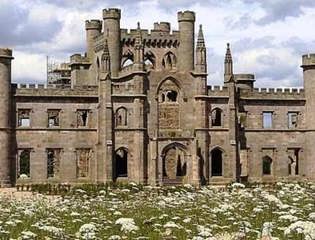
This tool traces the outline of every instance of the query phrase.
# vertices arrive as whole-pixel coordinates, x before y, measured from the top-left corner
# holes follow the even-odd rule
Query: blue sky
[[[13,82],[45,82],[46,76],[46,55],[50,56],[57,61],[67,61],[72,53],[83,53],[85,48],[85,39],[84,20],[89,19],[101,19],[102,9],[110,7],[118,7],[122,9],[121,27],[126,28],[134,28],[139,20],[142,28],[152,29],[155,21],[169,21],[173,30],[177,30],[177,11],[184,10],[192,10],[196,12],[196,27],[202,23],[208,52],[208,84],[213,85],[223,84],[223,63],[226,43],[231,42],[235,73],[255,73],[257,87],[290,87],[303,86],[302,73],[299,67],[301,60],[301,55],[310,52],[315,52],[315,0],[309,0],[182,0],[143,0],[139,1],[131,0],[35,0],[0,0],[0,46],[13,48],[15,59],[13,63]]]

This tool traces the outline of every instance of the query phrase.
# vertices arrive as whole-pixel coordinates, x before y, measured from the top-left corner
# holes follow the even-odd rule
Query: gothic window
[[[60,110],[52,109],[54,110],[49,110],[47,111],[48,117],[48,127],[54,127],[59,126],[59,116]]]
[[[224,125],[222,123],[222,110],[218,108],[214,108],[216,109],[212,110],[211,115],[211,122],[212,126],[220,126]]]
[[[128,113],[126,108],[122,107],[121,107],[116,110],[115,118],[116,126],[116,127],[121,126],[126,126],[128,125],[127,118],[127,113]]]
[[[288,127],[289,129],[293,129],[297,127],[298,125],[298,112],[288,112]]]
[[[19,109],[18,112],[18,126],[21,127],[30,127],[30,114],[31,110],[29,109]]]
[[[144,56],[144,61],[145,65],[149,68],[155,68],[155,58],[154,54],[150,51],[148,52],[146,52]]]
[[[77,178],[85,178],[89,176],[89,167],[92,153],[91,149],[78,149],[76,150],[77,174]]]
[[[268,156],[264,156],[262,160],[262,167],[263,175],[271,175],[272,173],[272,159]]]
[[[176,59],[175,55],[171,52],[168,52],[163,58],[162,62],[162,66],[166,69],[168,70],[175,69],[176,67]]]
[[[22,178],[21,179],[25,178],[29,178],[30,176],[30,149],[22,149],[18,151],[18,178]]]
[[[123,54],[122,59],[122,65],[121,63],[122,68],[132,65],[134,62],[134,55],[129,49],[127,52]]]
[[[271,112],[263,112],[263,128],[267,129],[272,128],[273,122],[272,124],[272,119],[273,113]]]
[[[84,127],[88,126],[88,122],[89,110],[77,110],[77,126],[80,127]]]
[[[60,154],[61,150],[59,149],[47,149],[47,178],[53,178],[58,176],[60,167]]]
[[[123,148],[120,148],[116,151],[115,156],[115,160],[116,164],[115,165],[116,173],[116,177],[128,177],[128,153],[127,149]]]
[[[223,152],[218,148],[216,148],[211,151],[211,176],[222,176],[223,174]]]
[[[187,172],[187,161],[186,159],[184,150],[179,146],[175,145],[171,147],[167,147],[167,149],[164,153],[163,160],[163,177],[169,179],[175,179],[179,177],[183,177],[186,176]]]

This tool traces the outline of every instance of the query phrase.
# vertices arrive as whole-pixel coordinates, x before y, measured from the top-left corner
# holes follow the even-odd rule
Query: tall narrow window
[[[212,126],[220,126],[224,125],[222,123],[222,110],[218,108],[214,108],[216,109],[212,110],[211,115],[211,120]]]
[[[222,176],[223,174],[223,159],[222,155],[223,155],[222,151],[220,149],[216,148],[217,149],[212,150],[211,155],[211,176]]]
[[[18,178],[25,179],[30,177],[30,149],[22,149],[18,151]]]
[[[115,118],[116,122],[116,127],[122,126],[126,126],[128,125],[127,118],[127,109],[123,107],[121,107],[116,110]]]
[[[92,152],[91,149],[77,149],[76,153],[77,165],[77,177],[80,178],[85,178],[89,176],[89,168],[91,157]]]
[[[77,126],[80,127],[84,127],[88,126],[88,122],[89,110],[77,110]]]
[[[30,111],[32,110],[28,109],[19,109],[18,112],[18,126],[21,127],[30,127]]]
[[[268,129],[268,128],[272,128],[272,117],[273,113],[271,112],[263,112],[263,128]]]
[[[60,110],[52,109],[54,110],[47,110],[48,118],[48,127],[54,127],[59,126],[59,116]]]
[[[116,177],[128,177],[128,153],[127,149],[123,148],[119,148],[115,153],[115,159],[116,165],[115,163],[116,173]]]
[[[60,167],[60,154],[61,150],[59,149],[47,149],[47,178],[53,178],[58,176]]]
[[[298,113],[296,112],[288,112],[288,128],[291,129],[297,128],[298,124]]]
[[[271,175],[272,173],[272,159],[268,156],[264,156],[262,160],[262,167],[263,175]]]

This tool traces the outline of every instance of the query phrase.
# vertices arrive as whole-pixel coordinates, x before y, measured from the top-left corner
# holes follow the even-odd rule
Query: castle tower
[[[86,36],[87,54],[88,57],[90,61],[93,61],[94,57],[94,37],[95,37],[101,34],[102,24],[103,23],[99,20],[88,20],[85,22]]]
[[[205,73],[207,72],[207,66],[206,51],[205,42],[202,27],[200,24],[199,29],[197,42],[196,51],[196,72]]]
[[[0,49],[0,80],[1,84],[0,93],[0,187],[6,185],[10,184],[10,130],[10,119],[11,113],[10,115],[11,93],[11,62],[13,58],[12,55],[12,50],[8,49]]]
[[[108,41],[108,45],[109,51],[111,58],[111,76],[113,77],[117,77],[120,69],[120,63],[121,59],[120,52],[120,26],[121,10],[119,9],[114,8],[110,8],[108,9],[104,9],[103,11],[104,27],[104,33],[105,37]]]
[[[194,27],[195,23],[195,13],[191,11],[186,11],[182,12],[178,12],[179,36],[180,42],[178,52],[178,62],[179,70],[182,71],[192,71],[194,68],[194,44],[195,38],[194,40],[195,31]]]
[[[306,104],[306,126],[307,130],[305,140],[305,163],[301,163],[301,170],[300,174],[314,179],[315,173],[314,149],[315,141],[315,135],[314,131],[315,127],[315,111],[314,113],[315,105],[315,94],[314,96],[315,90],[315,54],[311,54],[307,55],[303,55],[302,60],[303,75],[304,83],[305,94]]]

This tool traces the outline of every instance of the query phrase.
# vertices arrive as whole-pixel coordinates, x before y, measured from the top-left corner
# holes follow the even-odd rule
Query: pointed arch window
[[[169,70],[177,68],[176,67],[176,56],[171,52],[169,52],[165,54],[162,61],[162,65],[165,69]]]
[[[134,62],[134,55],[129,49],[127,52],[123,54],[122,59],[122,65],[121,63],[122,68],[132,65]]]
[[[211,176],[223,176],[223,152],[218,148],[216,148],[211,151]]]
[[[126,126],[128,125],[128,121],[127,116],[128,112],[126,108],[122,107],[121,107],[117,109],[115,115],[115,119],[116,127],[122,126]]]
[[[149,68],[155,68],[155,58],[154,54],[150,51],[149,51],[147,52],[146,52],[144,56],[144,60],[145,66],[147,66]]]

